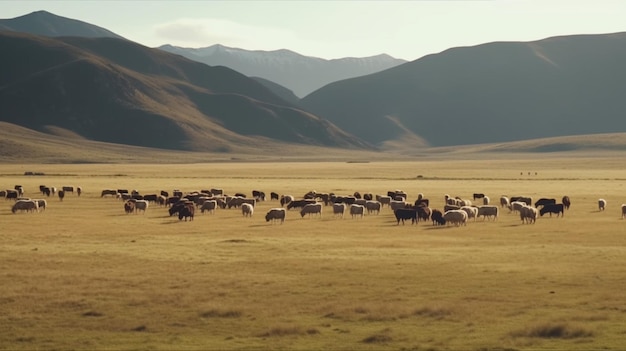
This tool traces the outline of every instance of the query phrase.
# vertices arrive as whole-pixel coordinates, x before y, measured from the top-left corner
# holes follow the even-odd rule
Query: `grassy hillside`
[[[46,133],[39,132],[4,122],[0,122],[0,163],[8,164],[18,162],[47,164],[64,163],[122,163],[126,162],[149,163],[181,163],[257,161],[326,161],[365,162],[387,160],[409,160],[413,159],[430,160],[459,159],[504,159],[508,157],[539,158],[545,155],[595,155],[620,154],[626,151],[626,133],[618,133],[549,138],[507,143],[482,144],[461,146],[425,148],[416,146],[420,141],[410,136],[396,143],[388,143],[383,151],[363,151],[338,148],[331,148],[289,143],[281,143],[270,140],[257,141],[250,145],[241,144],[225,152],[201,152],[168,150],[92,141],[84,138],[68,130],[51,126]]]
[[[498,42],[475,46],[449,49],[382,72],[331,84],[302,99],[301,103],[309,110],[328,119],[345,130],[378,145],[405,134],[395,123],[389,123],[390,116],[432,146],[444,146],[515,141],[559,136],[618,132],[626,132],[626,121],[623,117],[626,107],[624,82],[626,78],[626,33],[557,37],[533,42]]]
[[[224,152],[235,151],[241,147],[262,147],[266,141],[288,142],[297,144],[353,148],[364,148],[366,144],[329,123],[286,102],[256,81],[224,67],[211,67],[155,49],[151,49],[128,41],[109,38],[92,39],[71,37],[54,39],[9,32],[0,32],[0,42],[7,51],[0,58],[0,63],[10,73],[0,76],[0,120],[46,132],[51,126],[67,130],[91,140],[167,149]],[[33,58],[24,61],[25,56]]]

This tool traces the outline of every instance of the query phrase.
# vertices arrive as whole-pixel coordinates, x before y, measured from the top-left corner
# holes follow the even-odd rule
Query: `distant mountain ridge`
[[[85,22],[60,16],[44,11],[37,11],[26,15],[10,19],[0,19],[0,30],[4,30],[27,33],[51,37],[68,36],[75,36],[91,38],[104,37],[123,39],[123,37],[108,30]]]
[[[0,45],[3,49],[0,62],[6,74],[0,75],[0,120],[40,131],[62,135],[78,136],[90,140],[167,149],[222,152],[242,150],[259,150],[266,146],[297,144],[361,149],[370,147],[366,143],[342,131],[331,123],[300,109],[274,94],[262,84],[226,67],[211,67],[161,50],[148,48],[130,41],[113,38],[46,37],[8,31],[0,31]]]
[[[345,58],[329,60],[313,57],[305,56],[289,50],[262,51],[258,50],[253,51],[228,47],[217,44],[203,48],[185,48],[168,45],[159,46],[159,49],[184,56],[190,59],[213,66],[219,65],[228,67],[251,77],[260,77],[279,84],[293,91],[295,95],[301,98],[318,89],[332,82],[374,73],[408,62],[405,60],[397,59],[385,54],[361,58]]]
[[[495,42],[476,46],[454,48],[435,54],[377,73],[332,83],[302,99],[301,106],[331,121],[348,132],[376,145],[383,146],[388,142],[411,135],[411,139],[417,142],[415,146],[443,146],[506,142],[550,137],[604,133],[626,132],[626,37],[626,33],[563,36],[530,42]]]

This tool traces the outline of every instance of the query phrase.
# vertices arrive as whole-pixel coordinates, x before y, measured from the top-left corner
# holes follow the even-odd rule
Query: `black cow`
[[[559,215],[563,216],[564,214],[564,205],[562,204],[546,204],[541,208],[539,212],[542,217],[545,213],[549,213],[551,217],[551,213],[556,213],[558,218]]]
[[[184,208],[187,203],[187,201],[183,200],[179,200],[171,206],[168,210],[170,216],[172,216],[177,213],[178,213]]]
[[[58,196],[61,202],[62,200],[63,202],[63,199],[65,195],[65,191],[63,190],[59,190],[58,192]]]
[[[149,201],[152,202],[157,202],[158,198],[158,195],[156,194],[148,194],[143,196],[143,200]]]
[[[571,204],[570,198],[568,196],[564,196],[562,199],[562,202],[564,206],[564,209],[569,209],[569,208]]]
[[[266,196],[264,192],[263,191],[253,190],[252,193],[253,198],[254,198],[258,201],[265,201],[265,196]]]
[[[548,204],[556,204],[556,199],[550,198],[542,198],[536,201],[534,206],[537,208],[539,208],[539,206],[544,206]]]
[[[405,220],[409,220],[410,219],[412,224],[417,224],[417,210],[413,209],[405,208],[400,208],[402,209],[397,209],[393,212],[396,218],[398,226],[401,220],[404,226]]]
[[[12,199],[16,200],[19,196],[19,194],[17,190],[6,190],[5,200],[6,199]]]
[[[420,220],[427,221],[430,219],[432,212],[430,208],[426,206],[418,206],[417,208],[416,206],[417,215],[417,219]]]
[[[271,192],[270,199],[273,200],[279,200],[280,197],[278,193],[274,192]]]
[[[431,212],[431,219],[433,223],[433,225],[445,225],[446,221],[445,222],[445,218],[443,218],[443,214],[440,210],[436,209],[433,209]]]
[[[313,204],[317,202],[316,200],[312,199],[303,199],[301,200],[294,200],[288,203],[287,208],[288,210],[294,208],[301,208],[305,206],[307,204]]]
[[[486,197],[485,196],[485,194],[481,193],[475,193],[473,194],[473,198],[474,200],[478,199]]]
[[[185,219],[186,222],[188,220],[193,221],[194,216],[195,212],[195,207],[192,205],[185,204],[183,207],[178,213],[178,216],[179,220]]]

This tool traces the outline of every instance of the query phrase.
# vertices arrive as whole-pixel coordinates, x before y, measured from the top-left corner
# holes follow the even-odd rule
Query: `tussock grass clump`
[[[82,316],[87,317],[100,317],[104,316],[104,314],[100,312],[94,311],[88,311],[84,313],[83,312]]]
[[[416,309],[413,313],[413,315],[422,317],[426,317],[435,319],[440,320],[452,315],[453,311],[449,309],[440,307],[421,307],[423,308]]]
[[[386,335],[378,334],[377,334],[367,337],[362,340],[363,343],[374,343],[383,344],[388,343],[392,341],[392,339],[390,336]]]
[[[241,317],[242,313],[241,311],[233,310],[224,310],[213,309],[199,313],[200,317],[205,318],[237,318]]]
[[[319,330],[312,328],[303,328],[299,326],[277,326],[279,327],[274,327],[269,330],[258,335],[260,337],[278,337],[300,335],[311,335],[320,334]]]
[[[579,326],[572,326],[565,323],[548,323],[546,324],[542,324],[519,331],[512,332],[511,335],[515,337],[543,338],[550,339],[569,339],[590,337],[594,336],[594,332]]]

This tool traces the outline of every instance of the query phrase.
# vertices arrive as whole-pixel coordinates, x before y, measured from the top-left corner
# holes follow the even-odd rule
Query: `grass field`
[[[83,187],[83,196],[67,195],[64,201],[49,197],[46,212],[11,214],[11,200],[0,205],[0,331],[0,349],[23,350],[129,349],[174,350],[274,349],[297,350],[538,350],[623,349],[626,344],[626,305],[623,300],[626,275],[626,221],[621,219],[620,204],[626,201],[624,156],[557,154],[535,158],[500,155],[497,159],[355,163],[337,162],[227,163],[193,164],[0,164],[0,189],[23,185],[27,196],[38,197],[38,185]],[[388,190],[403,189],[413,202],[419,192],[430,198],[431,208],[442,209],[444,193],[469,199],[476,192],[486,193],[495,203],[501,195],[525,195],[533,198],[570,196],[573,205],[563,218],[541,217],[532,225],[521,224],[519,217],[504,210],[497,221],[475,221],[464,227],[434,227],[429,223],[397,225],[390,209],[359,219],[333,217],[331,209],[325,207],[322,218],[301,218],[297,211],[289,211],[284,225],[267,223],[263,217],[269,208],[280,206],[275,200],[258,203],[253,218],[244,218],[239,210],[219,210],[212,214],[198,214],[191,223],[168,216],[166,208],[153,206],[144,214],[125,215],[121,201],[99,197],[104,188],[133,188],[144,194],[176,189],[189,191],[219,187],[231,194],[255,189],[300,197],[309,190],[349,195],[357,191],[384,195]],[[598,212],[597,199],[607,199],[607,211]],[[26,171],[43,172],[45,176],[23,176]]]

